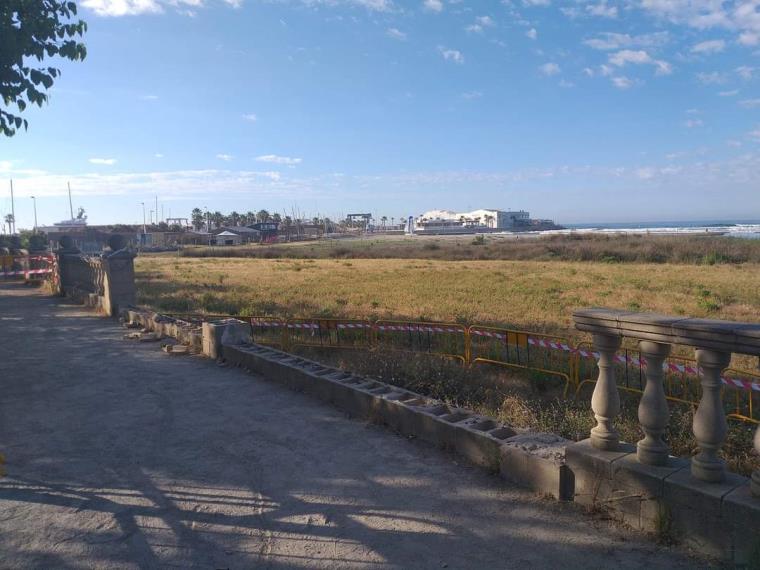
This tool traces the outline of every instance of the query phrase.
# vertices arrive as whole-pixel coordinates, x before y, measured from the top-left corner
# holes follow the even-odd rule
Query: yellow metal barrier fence
[[[564,395],[566,396],[571,385],[575,384],[575,366],[576,356],[573,348],[568,339],[537,333],[500,328],[473,325],[468,328],[470,343],[469,352],[470,364],[485,363],[508,367],[526,369],[557,377],[565,382]]]
[[[253,341],[287,350],[296,346],[327,348],[375,349],[381,347],[390,350],[429,354],[456,359],[466,366],[488,364],[532,371],[561,379],[565,383],[564,396],[568,394],[572,386],[576,398],[585,385],[595,383],[598,371],[596,360],[598,356],[587,341],[573,345],[569,339],[540,333],[476,325],[467,326],[457,323],[385,320],[374,322],[367,320],[328,318],[281,318],[266,316],[172,314],[172,316],[198,322],[211,319],[235,318],[249,321]],[[760,374],[744,370],[728,369],[723,374],[723,400],[728,418],[760,424]],[[666,399],[678,403],[697,406],[701,397],[698,367],[694,359],[672,356],[664,363]],[[637,349],[622,348],[614,359],[619,390],[642,395],[645,385],[645,363]]]

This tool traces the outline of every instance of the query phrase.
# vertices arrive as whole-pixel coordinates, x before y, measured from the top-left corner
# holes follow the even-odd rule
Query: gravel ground
[[[200,357],[165,355],[156,344],[122,340],[123,330],[110,320],[19,285],[0,285],[0,451],[7,457],[7,476],[0,480],[0,565],[4,568],[544,568],[695,568],[704,564],[676,550],[663,549],[637,535],[586,515],[574,505],[544,500],[490,476],[424,444],[399,437],[386,430],[349,419],[334,409],[239,370],[222,368]]]

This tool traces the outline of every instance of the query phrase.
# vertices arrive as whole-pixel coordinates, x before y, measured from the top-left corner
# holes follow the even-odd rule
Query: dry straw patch
[[[747,321],[760,321],[760,264],[681,265],[665,264],[613,264],[593,262],[488,261],[451,261],[404,259],[291,259],[181,258],[162,256],[140,256],[136,262],[140,302],[165,311],[292,316],[332,316],[362,318],[394,318],[487,323],[562,334],[572,334],[571,312],[578,307],[601,306]]]

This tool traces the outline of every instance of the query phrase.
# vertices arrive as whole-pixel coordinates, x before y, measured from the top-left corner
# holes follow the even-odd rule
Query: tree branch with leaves
[[[73,1],[45,0],[1,0],[0,5],[0,95],[4,109],[0,107],[0,134],[11,137],[22,127],[26,130],[29,123],[20,116],[30,103],[40,106],[48,101],[47,91],[53,86],[54,80],[60,76],[59,68],[40,65],[46,58],[59,57],[73,61],[82,61],[86,56],[86,46],[79,41],[87,30],[87,24],[80,19],[76,19],[77,7]]]

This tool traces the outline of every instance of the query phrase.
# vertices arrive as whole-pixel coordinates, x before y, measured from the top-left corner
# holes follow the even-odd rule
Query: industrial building
[[[533,229],[536,221],[531,220],[529,212],[523,210],[515,211],[506,211],[495,209],[480,209],[469,212],[456,212],[448,210],[433,210],[426,212],[413,220],[415,234],[450,234],[501,231],[524,231]],[[545,220],[539,220],[543,223],[552,222]]]

